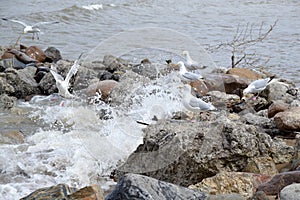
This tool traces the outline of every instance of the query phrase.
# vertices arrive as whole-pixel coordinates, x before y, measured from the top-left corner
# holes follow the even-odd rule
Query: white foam
[[[91,5],[83,6],[82,7],[83,9],[90,10],[99,10],[99,9],[103,10],[103,4],[89,4]]]

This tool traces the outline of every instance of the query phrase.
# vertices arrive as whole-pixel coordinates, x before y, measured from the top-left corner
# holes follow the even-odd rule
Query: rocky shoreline
[[[218,111],[195,113],[191,120],[186,112],[174,113],[170,119],[157,119],[156,123],[145,126],[143,143],[129,156],[125,163],[120,164],[112,173],[110,177],[119,182],[108,195],[104,195],[99,185],[94,185],[79,189],[62,184],[48,188],[39,189],[23,199],[89,199],[199,199],[274,199],[278,197],[282,199],[300,199],[300,97],[297,89],[293,83],[276,76],[263,92],[256,98],[250,97],[242,99],[242,91],[254,80],[274,75],[264,72],[258,72],[244,68],[236,68],[223,71],[216,71],[204,79],[188,83],[194,88],[193,95],[209,98],[212,104],[217,107]],[[58,73],[65,76],[73,62],[62,59],[59,51],[52,47],[44,52],[36,47],[23,47],[13,50],[2,49],[2,54],[0,66],[0,108],[4,113],[13,108],[16,99],[30,100],[34,95],[49,95],[57,92],[55,81],[50,72],[50,63],[56,63]],[[82,63],[76,75],[71,79],[72,91],[82,97],[94,96],[97,92],[102,94],[102,100],[113,105],[118,105],[128,98],[126,91],[133,89],[132,85],[151,81],[156,78],[156,69],[151,62],[141,65],[132,65],[127,61],[107,54],[102,61],[91,63]],[[162,63],[160,69],[160,75],[164,76],[174,70],[168,63]]]

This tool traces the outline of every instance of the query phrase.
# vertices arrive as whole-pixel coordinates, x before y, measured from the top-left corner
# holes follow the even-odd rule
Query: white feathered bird
[[[250,94],[260,93],[262,91],[266,88],[271,79],[272,78],[266,78],[264,79],[259,79],[252,82],[248,85],[248,87],[243,90],[243,95]]]
[[[79,64],[80,59],[83,53],[81,53],[77,60],[76,59],[74,63],[67,74],[65,79],[59,74],[55,71],[55,66],[53,65],[51,65],[51,69],[50,71],[54,78],[56,82],[56,85],[58,89],[58,94],[63,97],[66,98],[74,98],[74,94],[73,96],[69,91],[70,83],[69,83],[72,76],[76,74],[78,70]]]
[[[187,71],[187,70],[183,62],[181,61],[180,61],[176,64],[179,65],[179,73],[181,76],[183,80],[189,81],[193,81],[203,79],[203,76],[201,74],[197,74],[192,72]]]
[[[199,69],[203,69],[207,67],[200,65],[200,63],[199,63],[191,58],[191,57],[188,51],[187,52],[186,50],[182,52],[182,55],[185,56],[186,60],[186,67],[192,70]]]
[[[191,86],[187,84],[185,84],[183,88],[183,98],[182,102],[184,107],[188,110],[193,112],[208,111],[217,110],[211,103],[207,103],[204,101],[198,98],[194,97],[191,93]]]
[[[42,25],[51,24],[60,23],[56,21],[43,22],[39,22],[33,25],[28,25],[25,23],[21,21],[17,20],[2,18],[3,20],[13,22],[20,24],[24,26],[23,32],[24,34],[28,33],[32,33],[33,34],[32,39],[36,38],[35,37],[35,35],[37,39],[39,39],[40,27]]]

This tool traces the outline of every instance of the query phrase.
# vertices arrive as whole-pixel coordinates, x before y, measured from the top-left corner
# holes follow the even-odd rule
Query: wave
[[[80,6],[84,9],[89,10],[101,10],[99,9],[103,10],[103,4],[92,4],[85,6]]]

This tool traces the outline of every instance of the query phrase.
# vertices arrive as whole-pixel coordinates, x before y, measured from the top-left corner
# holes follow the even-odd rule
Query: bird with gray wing
[[[271,79],[272,78],[266,78],[264,79],[259,79],[252,82],[248,85],[248,87],[243,90],[243,95],[249,94],[253,94],[258,93],[258,94],[266,88],[269,83]]]
[[[176,64],[179,65],[179,74],[180,74],[182,79],[186,81],[193,81],[203,79],[203,76],[201,74],[197,74],[192,72],[187,71],[187,70],[183,62],[181,61],[180,61]]]
[[[58,94],[63,97],[66,98],[74,98],[74,95],[69,92],[70,83],[69,83],[72,76],[76,74],[78,70],[79,64],[80,59],[83,53],[81,53],[77,60],[76,59],[74,63],[67,74],[65,79],[59,74],[55,71],[55,66],[53,65],[51,65],[51,69],[50,71],[54,78],[56,82],[56,85],[58,89]]]
[[[191,87],[189,84],[185,84],[183,88],[183,98],[182,102],[184,107],[188,110],[193,112],[208,111],[217,110],[211,103],[207,103],[204,101],[198,98],[194,97],[191,93]]]
[[[20,24],[24,26],[23,32],[24,34],[28,33],[32,33],[33,34],[32,38],[34,41],[35,35],[38,40],[39,38],[40,28],[38,28],[42,25],[53,24],[58,23],[60,22],[55,21],[43,22],[39,22],[33,25],[28,25],[25,23],[21,21],[17,20],[2,18],[2,20],[8,21]]]

